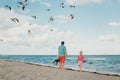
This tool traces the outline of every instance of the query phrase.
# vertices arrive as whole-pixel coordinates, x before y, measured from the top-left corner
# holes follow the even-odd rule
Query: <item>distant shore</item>
[[[67,68],[63,70],[53,67],[49,66],[42,65],[36,64],[28,63],[13,61],[4,60],[0,60],[0,80],[120,80],[120,76],[118,75],[102,74],[94,72],[89,72],[83,71],[81,74],[79,71]]]

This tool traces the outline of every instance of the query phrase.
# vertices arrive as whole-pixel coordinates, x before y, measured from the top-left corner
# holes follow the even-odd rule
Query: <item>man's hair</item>
[[[61,45],[64,45],[64,41],[61,41]]]

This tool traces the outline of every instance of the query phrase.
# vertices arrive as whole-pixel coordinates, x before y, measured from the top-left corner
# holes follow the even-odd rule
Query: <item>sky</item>
[[[8,54],[9,55],[57,55],[58,53],[58,45],[59,47],[61,41],[65,41],[65,45],[67,49],[68,55],[78,55],[80,50],[82,50],[84,55],[120,55],[120,0],[28,0],[27,4],[24,10],[23,10],[19,7],[18,6],[18,2],[24,2],[24,0],[4,0],[0,1],[0,41],[0,50],[0,54],[4,55]],[[11,18],[16,18],[20,21],[18,22],[20,23],[12,21]],[[49,18],[52,16],[55,20],[49,22]],[[11,11],[6,7],[4,6],[7,5],[11,6]],[[60,7],[61,3],[64,3],[64,8]],[[70,18],[70,14],[73,14],[74,18],[72,19]],[[76,7],[74,8],[70,7],[70,5],[72,5]],[[35,19],[31,16],[36,16],[36,19]],[[31,30],[31,33],[28,33],[28,30]],[[45,10],[50,8],[50,11]],[[52,29],[53,31],[50,30]]]

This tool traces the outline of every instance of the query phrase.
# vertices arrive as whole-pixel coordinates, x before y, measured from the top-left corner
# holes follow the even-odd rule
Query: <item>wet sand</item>
[[[86,72],[85,71],[81,72],[81,73],[75,70],[69,69],[64,69],[64,70],[53,67],[40,65],[36,64],[26,63],[22,62],[10,61],[0,60],[0,80],[120,80],[120,76],[114,75],[105,75],[96,73]]]

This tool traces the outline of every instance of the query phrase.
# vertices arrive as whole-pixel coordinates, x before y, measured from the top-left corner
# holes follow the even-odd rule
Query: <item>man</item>
[[[58,49],[58,55],[60,62],[60,68],[63,69],[64,69],[64,67],[65,59],[67,55],[67,51],[65,46],[64,45],[64,41],[61,41],[61,44]]]

